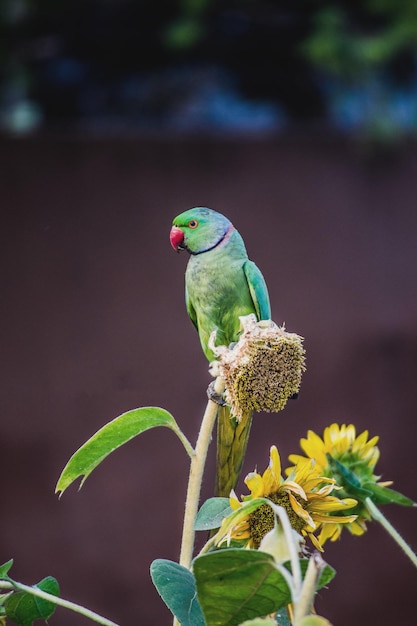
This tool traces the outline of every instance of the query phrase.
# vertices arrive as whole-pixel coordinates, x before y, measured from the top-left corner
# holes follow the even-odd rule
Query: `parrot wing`
[[[244,263],[243,268],[245,276],[247,281],[258,319],[259,320],[271,319],[271,313],[270,304],[267,287],[263,275],[254,262],[249,260]]]
[[[197,315],[194,307],[189,296],[187,288],[185,290],[185,294],[186,308],[190,319],[197,330],[198,331]]]

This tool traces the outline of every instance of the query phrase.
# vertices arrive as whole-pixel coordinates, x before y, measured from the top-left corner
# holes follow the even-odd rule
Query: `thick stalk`
[[[217,415],[218,405],[209,398],[207,405],[202,421],[194,453],[191,459],[190,469],[186,500],[180,557],[180,564],[189,569],[191,565],[194,545],[194,539],[195,535],[194,526],[198,509],[202,480],[208,449]],[[216,393],[222,394],[224,390],[224,384],[222,379],[218,377],[215,382],[214,389]]]
[[[209,398],[207,405],[202,421],[194,453],[191,457],[191,461],[186,499],[180,557],[180,565],[190,569],[192,560],[194,546],[195,534],[194,526],[198,508],[202,481],[208,449],[212,437],[212,433],[216,419],[218,410],[218,405]],[[217,377],[214,387],[214,391],[219,394],[222,394],[224,390],[224,384],[221,378]],[[173,626],[180,626],[178,620],[174,618]]]

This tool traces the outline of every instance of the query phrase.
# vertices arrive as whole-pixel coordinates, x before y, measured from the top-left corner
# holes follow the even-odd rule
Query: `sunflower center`
[[[251,537],[255,548],[259,548],[261,541],[266,534],[274,528],[275,515],[273,509],[267,504],[263,504],[249,515],[249,525]],[[268,496],[269,499],[276,504],[283,507],[286,510],[291,526],[300,534],[306,523],[296,514],[292,507],[287,493],[277,492]]]

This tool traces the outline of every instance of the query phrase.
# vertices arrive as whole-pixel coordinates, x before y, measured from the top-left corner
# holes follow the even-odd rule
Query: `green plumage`
[[[175,230],[178,237],[182,236],[182,240],[175,247],[188,250],[190,257],[186,272],[186,304],[188,313],[198,332],[203,350],[209,361],[215,358],[208,346],[208,341],[213,330],[217,330],[215,345],[227,345],[238,340],[240,329],[239,316],[254,313],[258,320],[271,318],[268,292],[263,276],[255,264],[249,260],[243,240],[238,232],[226,217],[208,208],[196,207],[181,214],[174,219],[171,234]],[[251,415],[246,416],[239,424],[230,414],[230,410],[226,407],[219,410],[218,431],[218,458],[216,495],[227,496],[236,485],[245,453],[251,422]]]

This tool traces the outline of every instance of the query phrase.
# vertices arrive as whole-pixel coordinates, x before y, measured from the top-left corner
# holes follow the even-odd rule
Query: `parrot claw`
[[[220,406],[226,406],[226,403],[224,399],[222,394],[217,393],[214,389],[215,381],[212,381],[209,385],[207,389],[207,395],[210,400],[214,402]]]

